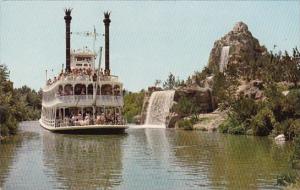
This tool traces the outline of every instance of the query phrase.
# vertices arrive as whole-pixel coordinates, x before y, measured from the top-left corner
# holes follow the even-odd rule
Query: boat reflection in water
[[[122,142],[125,138],[126,134],[122,135],[96,136],[81,135],[83,136],[73,135],[54,134],[47,132],[43,136],[43,161],[47,171],[45,171],[50,178],[54,178],[59,181],[58,188],[75,189],[111,189],[111,188],[119,185],[122,181],[122,161],[123,155],[121,147]]]

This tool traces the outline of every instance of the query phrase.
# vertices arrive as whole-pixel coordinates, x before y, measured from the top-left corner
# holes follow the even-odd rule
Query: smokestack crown
[[[102,21],[106,24],[109,24],[111,22],[110,17],[110,12],[106,11],[108,12],[104,12],[104,20]]]
[[[71,15],[72,9],[71,8],[67,8],[63,11],[65,11],[65,15],[64,19],[67,20],[71,20],[72,19]]]

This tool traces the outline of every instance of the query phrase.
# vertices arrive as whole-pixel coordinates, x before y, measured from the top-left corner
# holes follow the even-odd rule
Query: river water
[[[281,189],[276,184],[276,178],[279,174],[288,170],[288,159],[291,146],[287,144],[278,146],[271,139],[248,136],[236,136],[196,131],[186,131],[158,128],[140,128],[136,126],[128,129],[124,135],[73,135],[55,134],[40,128],[38,122],[23,122],[20,128],[20,133],[10,141],[0,143],[0,189],[123,189],[147,189],[151,190],[158,189],[262,189]]]

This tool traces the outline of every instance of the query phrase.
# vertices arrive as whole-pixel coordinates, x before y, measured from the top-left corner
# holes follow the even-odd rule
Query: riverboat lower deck
[[[112,124],[106,125],[108,124],[100,125],[98,124],[94,125],[74,126],[65,126],[55,127],[45,124],[40,118],[39,122],[42,127],[52,132],[61,133],[68,133],[79,134],[77,133],[84,134],[103,134],[110,133],[108,134],[117,133],[122,133],[129,127],[126,125],[116,125]]]

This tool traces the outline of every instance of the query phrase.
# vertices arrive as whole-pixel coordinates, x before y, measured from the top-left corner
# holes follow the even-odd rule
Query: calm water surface
[[[72,135],[54,134],[39,127],[38,122],[23,122],[21,128],[20,135],[14,137],[12,141],[0,144],[0,189],[114,189],[147,189],[151,190],[156,189],[280,189],[276,184],[276,177],[281,173],[288,170],[289,144],[278,146],[271,139],[240,136],[235,136],[194,131],[181,131],[170,129],[152,129],[130,128],[125,135]]]

